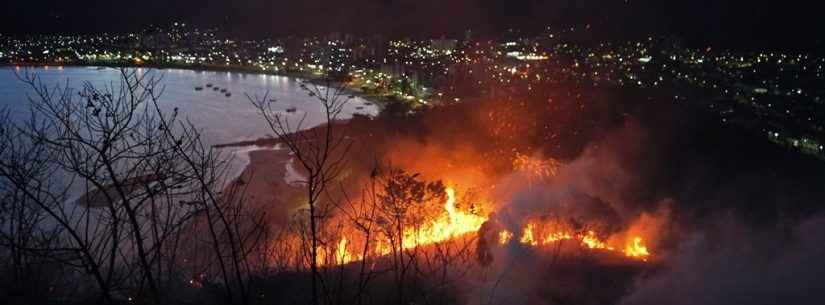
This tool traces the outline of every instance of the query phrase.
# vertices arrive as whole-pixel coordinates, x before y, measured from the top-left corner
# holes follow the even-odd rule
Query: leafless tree
[[[342,204],[336,204],[337,209],[353,228],[353,233],[358,235],[363,242],[358,249],[359,264],[356,279],[356,284],[352,304],[363,305],[370,289],[371,282],[377,278],[381,272],[376,269],[381,256],[378,252],[379,238],[382,238],[377,220],[379,199],[379,177],[381,173],[380,167],[376,164],[371,173],[368,181],[361,190],[359,200],[352,200],[343,187],[340,188],[343,196]]]
[[[105,300],[110,301],[118,260],[122,257],[121,244],[124,240],[124,216],[127,212],[134,216],[134,205],[98,205],[102,200],[84,200],[83,204],[65,204],[69,199],[69,190],[76,184],[83,184],[89,194],[99,194],[110,202],[129,201],[132,190],[139,184],[117,172],[115,167],[128,165],[114,161],[117,156],[125,156],[130,147],[120,142],[126,134],[134,131],[134,126],[130,126],[131,115],[123,116],[128,110],[113,106],[111,95],[102,95],[89,85],[75,96],[68,87],[51,89],[37,81],[36,76],[27,74],[22,79],[34,89],[36,97],[29,99],[33,117],[25,123],[14,125],[7,121],[4,130],[4,151],[7,157],[0,166],[0,173],[12,188],[23,194],[61,226],[74,242],[65,250],[72,255],[68,261],[84,268],[96,279]],[[141,230],[136,230],[141,254],[146,250]],[[146,275],[154,286],[153,274],[150,270]],[[103,207],[106,212],[98,212]],[[153,285],[153,293],[158,292]]]
[[[146,89],[159,121],[163,135],[175,144],[172,148],[178,157],[181,166],[187,173],[193,184],[192,197],[183,203],[197,207],[204,221],[190,223],[189,230],[197,231],[204,227],[209,233],[211,250],[209,264],[217,262],[229,302],[234,303],[248,304],[250,292],[248,284],[252,271],[251,258],[254,252],[260,250],[267,233],[266,213],[258,211],[247,204],[247,188],[249,183],[243,179],[254,179],[254,173],[248,177],[237,177],[228,182],[229,158],[204,142],[197,128],[190,121],[177,119],[177,113],[165,116],[159,104],[162,91],[158,92],[154,86]]]
[[[320,274],[319,269],[318,252],[322,242],[320,231],[322,227],[320,224],[329,208],[321,202],[322,196],[330,184],[338,178],[345,166],[346,156],[352,144],[351,140],[336,133],[335,124],[351,97],[346,94],[344,84],[326,77],[320,84],[316,82],[303,82],[300,87],[321,106],[322,126],[305,130],[307,113],[298,118],[288,112],[283,112],[273,108],[273,101],[269,100],[268,93],[260,97],[247,95],[248,98],[259,111],[276,137],[290,150],[306,175],[306,180],[301,182],[306,189],[307,211],[309,239],[309,263],[312,276],[312,305],[319,305]]]
[[[8,179],[0,177],[0,241],[0,261],[2,261],[2,294],[10,303],[23,302],[38,302],[56,294],[49,287],[56,285],[61,276],[65,276],[63,268],[49,259],[50,254],[66,246],[61,237],[63,230],[58,226],[47,226],[48,215],[34,205],[25,192],[13,187]],[[12,164],[19,169],[21,182],[25,184],[36,183],[37,177],[42,177],[45,169],[36,162],[30,162],[41,157],[42,150],[35,149],[18,141],[13,141],[19,134],[10,123],[12,119],[8,112],[4,111],[0,116],[0,156],[5,164]],[[65,254],[70,251],[61,251]]]
[[[263,238],[263,215],[253,216],[246,205],[244,185],[226,183],[227,159],[204,143],[198,130],[189,122],[178,117],[178,108],[167,109],[158,102],[163,92],[162,76],[151,71],[121,69],[120,82],[101,87],[86,82],[78,92],[67,85],[50,87],[41,82],[35,74],[25,73],[19,77],[33,90],[29,101],[31,116],[27,119],[3,120],[0,127],[0,174],[5,194],[10,194],[14,221],[2,223],[16,226],[15,230],[5,232],[2,245],[9,249],[39,254],[51,260],[83,271],[94,279],[103,301],[110,303],[120,297],[158,304],[168,300],[171,289],[186,281],[179,251],[198,223],[205,223],[211,234],[212,256],[223,268],[223,280],[230,301],[236,293],[245,304],[248,292],[244,284],[251,270],[247,259]],[[37,232],[38,242],[16,238],[21,229]]]

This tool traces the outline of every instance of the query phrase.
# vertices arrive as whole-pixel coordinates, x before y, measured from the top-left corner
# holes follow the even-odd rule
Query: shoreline
[[[207,65],[189,65],[167,64],[124,64],[90,63],[0,63],[0,67],[15,68],[46,67],[89,67],[96,68],[100,67],[109,68],[141,68],[161,70],[171,69],[195,71],[222,72],[242,73],[247,74],[281,76],[291,78],[297,81],[304,81],[323,86],[322,79],[318,74],[307,72],[277,72],[262,70],[253,67],[235,66]],[[381,112],[384,108],[387,98],[381,95],[367,94],[357,88],[346,85],[343,85],[342,95],[349,95],[361,98],[375,105]]]
[[[246,162],[233,176],[232,180],[251,178],[247,176],[259,170],[268,171],[273,171],[269,162],[280,164],[288,161],[290,157],[281,155],[282,151],[277,148],[281,141],[277,138],[270,136],[262,136],[255,139],[228,142],[211,145],[211,147],[220,150],[229,150],[244,155],[239,157],[244,158]],[[211,66],[175,65],[126,65],[104,64],[79,64],[75,63],[65,64],[28,63],[24,64],[10,64],[2,63],[0,68],[4,67],[13,69],[18,68],[61,67],[90,68],[140,68],[164,70],[169,69],[175,69],[193,71],[201,71],[243,73],[255,75],[268,75],[288,77],[296,81],[305,81],[324,87],[323,79],[313,73],[278,73],[250,68]],[[345,85],[342,89],[341,95],[357,97],[374,105],[380,113],[384,108],[385,99],[381,96],[369,94],[365,94],[356,88]],[[275,185],[275,181],[267,181],[268,185]],[[334,123],[340,123],[348,120],[339,120]],[[264,191],[260,190],[254,193],[259,194]],[[281,173],[275,176],[282,176]],[[272,196],[267,199],[272,200]]]

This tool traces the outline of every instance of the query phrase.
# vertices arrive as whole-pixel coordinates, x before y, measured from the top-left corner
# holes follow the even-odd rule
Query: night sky
[[[178,20],[201,26],[217,26],[241,37],[255,37],[315,34],[333,31],[367,34],[376,33],[393,36],[456,36],[471,27],[479,35],[496,35],[510,28],[518,28],[528,33],[549,26],[583,28],[589,24],[591,30],[586,34],[596,39],[620,39],[672,34],[695,46],[712,45],[726,47],[784,47],[789,48],[818,46],[825,30],[825,18],[820,18],[815,1],[791,0],[782,1],[760,0],[709,1],[619,0],[360,0],[339,1],[319,0],[156,0],[121,1],[116,0],[5,0],[0,32],[12,34],[121,32],[141,29],[150,24],[165,24]]]

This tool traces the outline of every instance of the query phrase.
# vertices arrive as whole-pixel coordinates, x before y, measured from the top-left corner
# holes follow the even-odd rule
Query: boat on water
[[[222,93],[226,93],[227,91],[227,89],[223,88],[225,89],[221,89],[220,92]]]
[[[232,93],[231,95],[231,92],[228,92],[224,95],[227,97],[231,97]]]
[[[218,91],[221,89],[218,87],[213,87],[213,91]]]
[[[298,110],[297,109],[296,107],[290,107],[286,109],[286,112],[289,113],[294,113]]]
[[[210,83],[207,83],[206,86],[208,88],[212,87],[214,85]]]
[[[196,92],[197,91],[202,91],[203,89],[203,87],[198,86],[194,88]]]

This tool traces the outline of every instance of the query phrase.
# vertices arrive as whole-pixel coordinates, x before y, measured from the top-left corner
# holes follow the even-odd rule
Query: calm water
[[[170,110],[175,107],[179,107],[179,113],[191,120],[196,127],[202,130],[206,142],[210,144],[228,143],[259,138],[271,134],[265,122],[244,94],[263,96],[268,91],[269,95],[268,99],[274,99],[273,109],[281,112],[295,122],[306,115],[303,127],[317,126],[322,120],[320,105],[301,89],[297,80],[290,77],[239,73],[168,69],[160,70],[138,69],[142,73],[152,73],[163,77],[162,84],[165,88],[161,100],[161,107]],[[43,83],[52,86],[68,86],[76,89],[82,87],[86,81],[98,86],[119,85],[120,71],[112,68],[83,67],[15,68],[0,68],[0,108],[7,108],[17,117],[24,117],[28,113],[27,98],[33,91],[17,78],[17,73],[36,73]],[[374,115],[378,112],[377,107],[365,105],[365,100],[356,97],[348,102],[341,116],[342,120],[351,116],[353,112]],[[235,169],[236,174],[248,162],[241,150],[237,149],[231,152],[236,154]],[[210,83],[233,93],[230,98],[205,86]],[[288,114],[285,110],[292,107],[298,110]],[[196,86],[205,87],[202,91],[195,91]]]
[[[162,84],[165,88],[161,100],[161,106],[167,109],[178,107],[182,115],[190,119],[196,127],[201,128],[210,144],[227,143],[258,138],[270,134],[265,122],[244,94],[263,96],[269,90],[269,99],[275,99],[273,108],[282,112],[293,120],[301,119],[306,113],[305,127],[317,126],[323,118],[320,114],[321,106],[299,87],[299,82],[290,77],[239,73],[184,70],[176,69],[152,70],[140,68],[138,72],[151,73],[163,77]],[[0,68],[0,108],[7,107],[16,115],[23,115],[27,113],[27,96],[33,91],[16,77],[16,73],[36,73],[41,80],[49,86],[66,85],[76,89],[81,87],[85,81],[100,86],[119,85],[120,70],[109,68],[85,67],[47,68]],[[349,118],[352,113],[377,114],[376,106],[367,106],[362,99],[356,97],[347,104],[340,118]],[[231,92],[233,96],[229,97],[204,86],[209,83]],[[285,109],[295,107],[298,111],[286,114]],[[196,86],[205,87],[202,91],[195,91]]]

